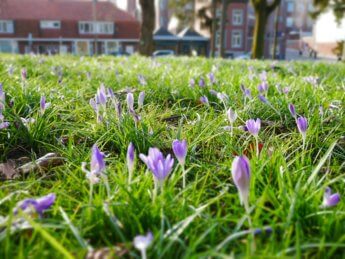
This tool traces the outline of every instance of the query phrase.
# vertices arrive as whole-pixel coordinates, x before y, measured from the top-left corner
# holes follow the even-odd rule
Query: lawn
[[[85,258],[95,258],[97,253],[140,259],[141,253],[133,243],[136,235],[149,235],[142,240],[148,243],[147,258],[224,258],[228,256],[251,258],[289,257],[344,258],[345,250],[345,137],[344,103],[345,83],[345,64],[256,61],[242,61],[196,58],[172,58],[152,59],[135,56],[128,58],[55,56],[22,56],[0,55],[0,82],[4,91],[0,93],[0,107],[2,111],[0,139],[0,258]],[[171,144],[177,139],[187,141],[187,153],[184,166],[180,165]],[[145,157],[154,146],[165,155],[160,161],[152,165]],[[249,119],[261,119],[261,127],[257,135],[251,128]],[[131,142],[135,148],[134,164],[127,157],[127,149]],[[51,153],[42,166],[37,159]],[[244,163],[244,167],[235,162],[239,159]]]

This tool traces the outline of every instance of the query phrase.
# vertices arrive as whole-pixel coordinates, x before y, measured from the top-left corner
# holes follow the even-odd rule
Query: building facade
[[[133,16],[117,8],[113,3],[101,1],[55,0],[12,0],[7,2],[4,8],[4,12],[0,12],[0,52],[25,53],[39,53],[44,54],[53,53],[72,53],[81,55],[108,54],[122,50],[131,53],[137,50],[139,38],[140,24]]]

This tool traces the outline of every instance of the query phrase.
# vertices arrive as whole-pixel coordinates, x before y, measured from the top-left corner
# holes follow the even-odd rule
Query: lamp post
[[[98,32],[97,31],[98,27],[97,29],[97,12],[96,8],[97,0],[93,0],[92,10],[93,18],[93,22],[94,38],[94,54],[96,55],[98,54],[98,50],[97,35]]]

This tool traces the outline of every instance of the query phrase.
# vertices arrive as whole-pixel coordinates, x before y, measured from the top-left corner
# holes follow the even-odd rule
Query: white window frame
[[[41,20],[40,23],[40,28],[43,29],[61,29],[61,22],[57,20]]]
[[[294,12],[295,4],[294,2],[290,1],[288,2],[287,3],[287,12],[289,13],[293,13]]]
[[[287,17],[286,20],[286,27],[290,28],[293,27],[294,23],[294,18],[292,17]]]
[[[243,9],[233,9],[232,12],[232,24],[235,25],[243,25],[243,19],[244,13]]]
[[[114,23],[112,22],[107,22],[99,21],[95,22],[91,21],[79,21],[78,26],[80,35],[81,34],[103,34],[110,35],[114,34],[115,28]],[[89,25],[88,30],[86,30],[86,25]]]
[[[231,47],[235,49],[239,49],[243,47],[243,31],[241,30],[233,30],[231,33]],[[235,34],[238,34],[239,35],[238,39],[235,39]],[[236,42],[239,38],[239,42],[240,43]]]
[[[3,34],[9,34],[14,33],[14,24],[12,20],[0,20],[0,33]]]

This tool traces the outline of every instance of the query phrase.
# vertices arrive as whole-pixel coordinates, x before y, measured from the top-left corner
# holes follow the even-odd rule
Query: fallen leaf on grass
[[[32,162],[27,162],[27,158],[21,158],[14,160],[8,160],[7,162],[0,164],[0,180],[8,180],[15,179],[21,176],[29,173],[35,171],[43,172],[50,168],[59,166],[64,164],[65,160],[56,153],[47,153],[47,154]]]
[[[105,259],[120,258],[128,254],[128,250],[124,247],[126,246],[120,244],[120,245],[114,247],[108,248],[110,247],[107,247],[96,249],[88,252],[85,258],[88,259]]]

